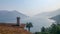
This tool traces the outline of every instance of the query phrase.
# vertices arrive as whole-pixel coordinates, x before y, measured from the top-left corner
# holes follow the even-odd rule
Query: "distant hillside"
[[[52,12],[50,12],[50,16],[53,16],[51,17],[58,15],[60,15],[60,9],[58,9]]]
[[[60,24],[60,15],[56,15],[56,16],[50,18],[50,19],[55,21],[55,23]]]
[[[58,9],[50,12],[44,12],[36,15],[34,16],[39,16],[40,14],[40,17],[43,16],[51,17],[50,16],[52,17],[58,15],[60,15],[60,9]]]
[[[20,17],[21,21],[22,20],[26,18],[27,18],[29,17],[15,10],[13,11],[1,10],[0,11],[0,22],[16,22],[16,17]]]

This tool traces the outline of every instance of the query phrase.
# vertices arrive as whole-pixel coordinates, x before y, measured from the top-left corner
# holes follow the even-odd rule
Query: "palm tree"
[[[33,27],[32,23],[30,22],[26,24],[26,29],[27,27],[30,32],[30,28]]]

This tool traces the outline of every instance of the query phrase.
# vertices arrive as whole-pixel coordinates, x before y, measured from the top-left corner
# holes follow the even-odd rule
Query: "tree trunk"
[[[28,29],[30,32],[30,27]]]

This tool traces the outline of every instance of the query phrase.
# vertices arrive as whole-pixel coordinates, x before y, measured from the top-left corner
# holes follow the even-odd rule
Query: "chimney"
[[[20,24],[20,17],[17,17],[17,26],[21,25]]]

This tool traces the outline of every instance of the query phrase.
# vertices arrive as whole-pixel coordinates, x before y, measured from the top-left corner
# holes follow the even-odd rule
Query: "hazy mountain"
[[[55,23],[60,24],[60,15],[56,15],[56,16],[49,18],[55,21]]]
[[[35,26],[30,30],[33,31],[40,31],[41,27],[43,26],[47,27],[51,25],[53,23],[51,22],[55,22],[52,20],[48,18],[50,18],[60,14],[60,9],[50,12],[46,12],[38,14],[32,17],[30,20],[33,24]]]
[[[52,17],[58,15],[60,15],[60,9],[55,10],[50,12],[45,12],[35,15],[36,17],[40,15],[41,18],[41,16]]]
[[[52,12],[50,12],[50,16],[55,16],[60,15],[60,9],[58,9]]]
[[[16,22],[16,17],[20,17],[22,23],[24,20],[22,19],[25,19],[29,17],[30,16],[23,15],[25,14],[19,13],[19,12],[15,10],[13,11],[1,10],[0,11],[0,22]],[[23,20],[23,21],[22,22],[22,20]]]

